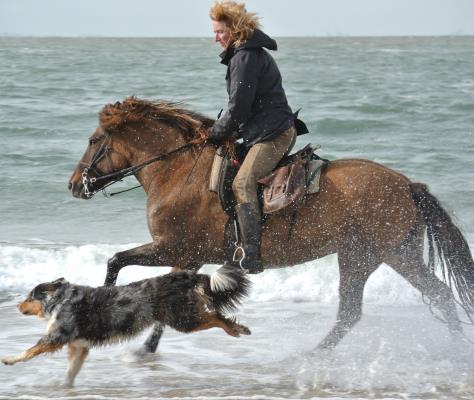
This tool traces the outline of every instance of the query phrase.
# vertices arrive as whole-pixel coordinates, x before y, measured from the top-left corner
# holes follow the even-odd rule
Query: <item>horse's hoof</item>
[[[64,389],[72,389],[74,386],[74,382],[72,381],[66,380],[66,381],[60,384],[59,386]]]
[[[119,262],[117,256],[114,256],[108,260],[107,265],[107,271],[104,286],[113,286],[117,283],[116,282],[120,268]]]
[[[327,352],[331,351],[336,347],[337,343],[332,342],[334,341],[327,340],[323,340],[322,342],[318,344],[315,350],[318,352]]]
[[[143,345],[132,352],[133,356],[143,361],[144,360],[146,361],[155,359],[156,355],[156,353],[150,349]]]

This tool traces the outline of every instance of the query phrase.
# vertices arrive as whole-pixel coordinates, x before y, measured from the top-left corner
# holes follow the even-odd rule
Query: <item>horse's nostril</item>
[[[71,190],[72,188],[72,182],[69,182],[68,185],[68,190]]]

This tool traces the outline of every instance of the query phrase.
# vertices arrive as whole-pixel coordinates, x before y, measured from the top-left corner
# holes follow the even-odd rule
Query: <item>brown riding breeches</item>
[[[242,164],[233,182],[232,187],[236,200],[238,204],[248,203],[252,203],[258,207],[257,188],[258,180],[270,174],[275,167],[285,154],[289,153],[296,141],[297,134],[293,125],[290,128],[283,132],[273,139],[255,144],[251,147]]]

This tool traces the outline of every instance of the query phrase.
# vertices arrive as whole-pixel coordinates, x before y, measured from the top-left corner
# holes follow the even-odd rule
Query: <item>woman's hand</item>
[[[198,134],[196,138],[193,139],[189,142],[192,144],[201,144],[209,140],[209,131],[201,127],[196,130],[197,134]]]

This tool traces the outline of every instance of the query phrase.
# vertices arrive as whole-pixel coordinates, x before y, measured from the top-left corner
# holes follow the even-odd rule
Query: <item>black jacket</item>
[[[264,33],[257,29],[249,40],[241,46],[236,48],[231,46],[220,55],[222,59],[221,63],[228,66],[226,75],[227,89],[229,96],[228,110],[215,123],[209,133],[209,138],[220,140],[227,138],[234,132],[238,132],[243,138],[246,145],[250,146],[261,141],[273,138],[290,127],[293,122],[294,117],[286,99],[279,70],[273,58],[264,48],[271,50],[277,50],[277,43]]]

